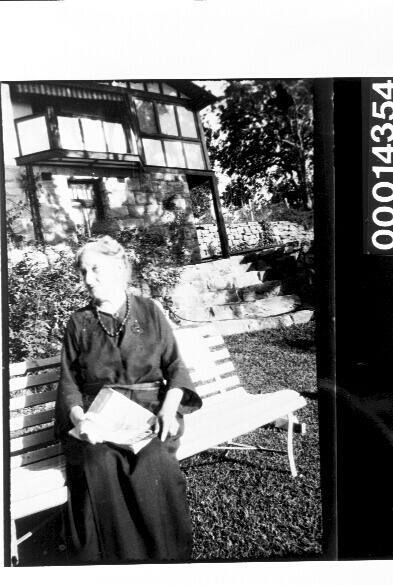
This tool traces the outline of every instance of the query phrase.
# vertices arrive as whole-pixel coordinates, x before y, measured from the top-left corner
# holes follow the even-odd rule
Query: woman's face
[[[87,290],[92,297],[100,303],[111,300],[119,294],[119,290],[124,290],[126,286],[126,277],[124,267],[121,261],[110,256],[98,253],[91,250],[88,250],[83,253],[80,264],[80,272]]]

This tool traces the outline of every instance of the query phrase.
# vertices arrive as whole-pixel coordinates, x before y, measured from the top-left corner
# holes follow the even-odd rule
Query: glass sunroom
[[[75,204],[69,185],[83,180],[87,189],[94,192],[92,212],[96,221],[116,219],[137,222],[158,222],[168,209],[167,202],[178,208],[191,209],[190,190],[203,184],[209,189],[223,253],[226,257],[229,251],[215,176],[210,165],[199,111],[216,100],[213,95],[193,82],[185,80],[116,80],[112,81],[76,81],[16,82],[9,85],[14,111],[14,123],[19,152],[15,160],[17,165],[26,167],[26,172],[31,176],[43,173],[46,177],[53,176],[54,185],[46,184],[49,190],[57,189],[64,205]],[[55,225],[54,211],[48,202],[47,212],[54,217],[46,224]],[[71,217],[71,212],[65,208],[65,216]],[[31,199],[37,198],[32,187]],[[37,214],[42,212],[37,202]],[[85,205],[78,200],[78,205]]]
[[[16,83],[12,91],[18,100],[27,95],[32,101],[33,113],[15,119],[19,150],[18,164],[32,163],[38,164],[50,161],[59,164],[70,162],[82,164],[94,161],[120,166],[132,163],[148,166],[206,171],[210,170],[203,134],[197,109],[215,100],[209,93],[194,86],[194,96],[188,95],[179,89],[165,82],[114,81],[110,82],[84,82],[83,91],[76,83],[66,86],[59,82],[37,83]],[[101,105],[100,114],[86,113],[92,109],[83,107],[92,100]],[[68,103],[74,102],[74,108],[64,107],[64,97]],[[181,83],[192,86],[191,81]]]

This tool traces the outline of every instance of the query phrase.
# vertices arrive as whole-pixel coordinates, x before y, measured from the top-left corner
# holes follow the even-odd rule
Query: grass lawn
[[[271,392],[287,386],[306,396],[308,405],[299,412],[299,419],[307,425],[306,436],[294,435],[294,450],[299,476],[293,480],[290,474],[287,457],[277,454],[233,451],[225,457],[222,452],[203,453],[183,462],[181,466],[186,475],[194,529],[194,560],[253,559],[315,557],[321,554],[321,500],[319,474],[318,415],[314,336],[313,323],[276,330],[269,330],[226,337],[226,342],[244,386],[250,393]],[[286,433],[272,428],[265,428],[242,437],[242,442],[255,442],[270,448],[286,448]]]
[[[313,323],[275,330],[270,330],[227,337],[226,342],[244,386],[250,393],[271,392],[287,386],[298,391],[306,397],[308,405],[299,412],[299,419],[307,424],[306,436],[294,435],[294,450],[299,476],[292,479],[286,455],[233,451],[226,457],[223,452],[203,453],[181,462],[181,467],[186,476],[194,531],[193,561],[214,560],[248,560],[314,558],[321,554],[321,502],[319,480],[318,408],[317,402],[315,352]],[[61,550],[60,529],[60,516],[21,546],[21,565],[67,564],[65,550]],[[265,428],[242,437],[242,442],[256,442],[270,448],[286,449],[286,433],[272,428]]]

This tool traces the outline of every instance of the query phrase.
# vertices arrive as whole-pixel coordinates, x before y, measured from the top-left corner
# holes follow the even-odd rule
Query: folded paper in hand
[[[136,403],[110,387],[104,387],[98,393],[87,412],[83,421],[84,428],[90,423],[96,429],[106,442],[110,442],[131,450],[136,453],[149,443],[156,436],[151,428],[157,418],[150,411]],[[78,439],[82,439],[79,429],[80,428],[76,427],[69,431],[69,434]]]

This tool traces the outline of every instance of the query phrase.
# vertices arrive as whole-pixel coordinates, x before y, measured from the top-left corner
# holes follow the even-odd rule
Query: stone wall
[[[312,228],[307,228],[299,224],[287,221],[276,221],[274,222],[270,222],[269,225],[272,234],[277,243],[284,243],[293,241],[304,242],[311,242],[314,238],[314,232]]]
[[[236,252],[253,249],[262,248],[266,243],[266,234],[264,229],[259,222],[245,222],[226,225],[226,229],[231,253]],[[310,242],[314,239],[313,229],[307,228],[301,225],[287,221],[278,221],[269,223],[269,235],[273,237],[275,243],[280,244],[295,241],[301,242],[304,241]],[[195,224],[200,250],[201,257],[206,258],[220,254],[221,249],[218,231],[216,224]]]
[[[83,212],[73,201],[68,179],[80,177],[81,170],[77,168],[65,168],[49,165],[45,167],[34,167],[33,171],[36,178],[37,194],[43,231],[46,242],[53,245],[58,245],[70,238],[83,223],[83,213],[90,215],[92,233],[110,233],[129,226],[152,226],[163,229],[175,219],[178,212],[182,212],[186,227],[186,245],[191,255],[191,262],[221,254],[220,240],[216,224],[199,224],[194,222],[192,208],[186,176],[179,172],[149,173],[138,171],[116,171],[116,176],[106,176],[109,172],[97,169],[89,176],[84,176],[85,180],[93,179],[97,181],[98,196],[101,203],[104,217],[95,217],[94,209],[88,209]],[[19,216],[14,220],[13,229],[27,242],[34,240],[34,232],[30,209],[30,204],[23,187],[23,167],[6,166],[5,180],[7,209],[14,210]],[[264,247],[266,234],[260,223],[256,222],[232,223],[226,226],[231,253]],[[285,243],[291,241],[311,241],[313,237],[313,230],[288,221],[278,221],[269,223],[271,233],[276,243]]]
[[[82,230],[86,216],[88,216],[92,233],[107,233],[131,226],[160,226],[164,228],[173,221],[181,211],[186,226],[186,244],[192,255],[192,262],[200,259],[199,250],[187,180],[185,174],[176,172],[150,173],[138,171],[116,171],[116,176],[106,176],[107,171],[95,169],[94,174],[81,176],[81,170],[77,168],[64,168],[48,165],[33,168],[36,181],[37,194],[44,237],[46,242],[53,245],[58,245],[70,238],[77,231]],[[22,183],[24,167],[8,166],[6,172],[7,209],[17,207],[20,201],[26,203],[21,219],[14,222],[14,228],[27,242],[34,239],[34,233],[28,201]],[[68,182],[70,178],[85,180],[95,179],[103,217],[97,216],[93,207],[84,209],[73,201],[72,192]]]
[[[227,225],[226,229],[228,237],[229,245],[231,252],[236,252],[249,249],[258,248],[263,246],[265,232],[262,227],[258,222],[246,222]],[[196,228],[200,250],[201,257],[205,258],[220,254],[221,249],[218,231],[216,224],[196,224]]]

